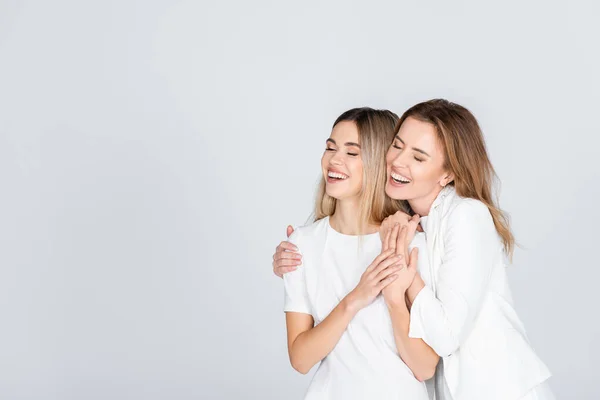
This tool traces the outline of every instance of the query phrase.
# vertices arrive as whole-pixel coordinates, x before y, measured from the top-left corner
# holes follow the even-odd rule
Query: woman
[[[386,156],[388,179],[385,193],[392,199],[406,201],[414,220],[421,216],[420,222],[426,234],[429,264],[420,266],[420,271],[406,291],[406,301],[410,311],[410,337],[423,339],[442,359],[438,366],[435,389],[437,399],[454,400],[488,399],[515,400],[552,399],[552,394],[545,382],[551,374],[530,347],[522,325],[513,307],[505,269],[506,258],[511,256],[514,242],[505,217],[493,200],[491,186],[495,175],[486,150],[482,133],[474,116],[465,108],[444,100],[432,100],[417,105],[406,111],[398,123],[394,140]],[[384,222],[381,229],[385,233],[392,224],[409,218],[400,213]],[[284,253],[279,247],[275,268],[290,267],[281,261]]]
[[[420,339],[408,339],[409,316],[404,294],[415,277],[416,249],[410,255],[412,267],[407,267],[407,229],[399,236],[399,225],[395,225],[386,234],[386,252],[381,253],[382,245],[379,233],[381,220],[401,209],[400,203],[386,198],[384,194],[386,175],[384,156],[398,118],[391,112],[360,108],[343,113],[335,122],[322,159],[322,180],[315,207],[315,222],[296,230],[289,240],[302,249],[303,267],[284,276],[286,319],[289,357],[293,368],[304,374],[322,360],[307,392],[306,399],[390,399],[426,400],[427,392],[423,380],[433,376],[439,357]],[[403,247],[396,252],[394,247]]]

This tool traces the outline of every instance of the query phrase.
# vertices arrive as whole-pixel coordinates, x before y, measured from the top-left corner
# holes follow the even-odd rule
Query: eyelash
[[[349,155],[355,157],[359,155],[358,153],[346,153]],[[336,149],[328,148],[326,148],[326,151],[336,151]]]
[[[425,161],[425,160],[415,157],[414,158],[415,160],[420,163]],[[397,149],[401,150],[403,149],[395,144],[393,144],[393,147]]]

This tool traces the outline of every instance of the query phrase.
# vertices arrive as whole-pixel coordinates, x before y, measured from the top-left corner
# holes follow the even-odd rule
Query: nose
[[[391,161],[391,165],[395,167],[406,167],[407,165],[406,160],[404,156],[404,151],[398,151],[395,156]]]
[[[330,160],[330,163],[333,165],[338,165],[338,166],[343,164],[342,156],[340,153],[342,152],[336,152]]]

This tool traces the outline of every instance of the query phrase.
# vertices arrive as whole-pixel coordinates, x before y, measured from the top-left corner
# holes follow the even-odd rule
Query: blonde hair
[[[384,218],[398,211],[406,211],[405,202],[391,199],[385,193],[385,186],[387,178],[385,155],[395,134],[394,129],[398,120],[398,116],[389,110],[377,110],[365,107],[348,110],[340,115],[334,123],[332,128],[342,121],[351,121],[355,123],[359,134],[359,143],[361,147],[361,157],[363,164],[363,185],[360,193],[359,226],[359,234],[363,235],[368,224],[381,224]],[[337,200],[326,193],[325,187],[326,183],[322,176],[316,198],[314,214],[316,221],[334,214],[336,208]]]
[[[506,254],[512,257],[515,242],[514,237],[510,229],[508,216],[499,208],[496,196],[493,192],[493,184],[497,182],[497,177],[488,155],[482,131],[474,115],[467,109],[459,105],[443,99],[433,99],[413,106],[403,114],[397,124],[395,131],[397,133],[405,120],[410,117],[433,125],[444,148],[445,154],[445,169],[454,174],[454,180],[450,184],[455,186],[457,194],[463,197],[476,199],[484,203],[489,209],[496,229],[502,240]]]

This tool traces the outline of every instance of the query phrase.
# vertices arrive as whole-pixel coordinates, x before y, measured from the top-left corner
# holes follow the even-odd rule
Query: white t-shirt
[[[417,380],[398,354],[393,334],[391,319],[383,297],[379,295],[374,302],[357,313],[331,353],[323,359],[316,372],[305,396],[306,400],[327,399],[344,400],[361,399],[428,400],[426,385]],[[291,242],[297,245],[303,257],[301,266],[295,271],[284,275],[285,294],[284,311],[311,314],[316,324],[320,323],[358,283],[363,272],[381,251],[381,242],[378,234],[359,236],[344,235],[331,228],[328,216],[310,225],[298,228],[290,238]],[[412,242],[418,246],[420,255],[426,253],[424,235],[419,233]]]

